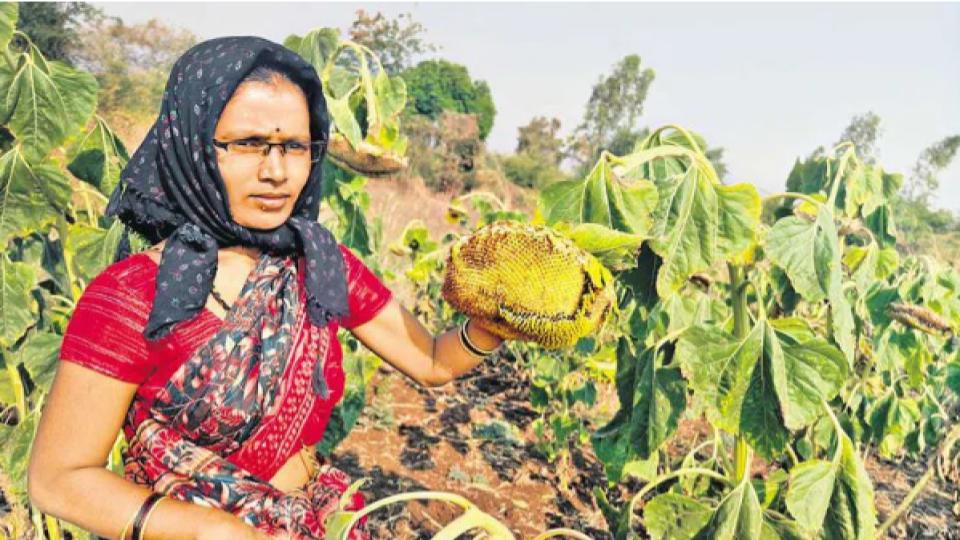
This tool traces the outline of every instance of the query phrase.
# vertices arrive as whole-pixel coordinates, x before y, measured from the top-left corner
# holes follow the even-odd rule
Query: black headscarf
[[[321,200],[322,172],[321,162],[316,162],[287,222],[272,230],[249,229],[237,224],[231,217],[223,179],[219,171],[216,150],[212,142],[219,117],[236,88],[250,71],[263,64],[285,73],[304,90],[309,108],[311,139],[328,139],[329,120],[320,81],[315,68],[295,53],[269,40],[252,36],[233,36],[213,39],[195,45],[175,62],[165,87],[159,117],[120,175],[122,179],[111,195],[106,214],[117,218],[153,243],[166,239],[157,277],[156,295],[144,334],[150,340],[165,336],[177,322],[191,318],[204,307],[216,274],[218,248],[235,245],[254,246],[273,255],[302,254],[304,258],[305,282],[309,319],[322,328],[332,318],[349,314],[344,262],[333,234],[316,221]],[[128,232],[126,228],[115,258],[119,260],[129,255]]]

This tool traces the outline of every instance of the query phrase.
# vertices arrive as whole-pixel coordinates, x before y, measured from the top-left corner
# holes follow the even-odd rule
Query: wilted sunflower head
[[[483,326],[504,339],[520,339],[533,341],[552,349],[571,347],[580,338],[593,332],[602,324],[615,298],[612,275],[598,260],[549,228],[512,221],[498,221],[481,228],[471,235],[461,239],[451,247],[442,292],[445,299],[458,311],[483,320]]]

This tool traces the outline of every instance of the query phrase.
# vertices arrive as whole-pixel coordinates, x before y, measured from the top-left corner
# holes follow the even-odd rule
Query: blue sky
[[[780,191],[794,160],[820,145],[833,144],[853,115],[871,110],[882,116],[884,132],[879,144],[879,161],[887,170],[908,173],[921,151],[933,142],[960,131],[960,3],[925,4],[733,3],[692,4],[464,3],[107,3],[95,4],[131,23],[156,17],[169,24],[189,29],[203,39],[225,35],[258,35],[280,42],[288,35],[324,26],[347,28],[358,8],[394,15],[407,11],[427,28],[426,39],[442,48],[433,54],[466,65],[472,76],[489,82],[498,112],[488,143],[494,151],[511,151],[516,145],[517,128],[537,115],[559,117],[564,134],[579,122],[592,85],[623,56],[636,53],[656,74],[640,125],[676,123],[701,132],[713,146],[725,146],[730,181],[750,181],[766,193]],[[936,204],[960,212],[960,158],[942,176]]]

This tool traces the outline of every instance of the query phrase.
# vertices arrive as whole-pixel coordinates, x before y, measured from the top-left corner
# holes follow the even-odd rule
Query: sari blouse
[[[151,342],[142,336],[154,297],[158,265],[144,253],[139,253],[112,264],[91,280],[78,301],[66,330],[59,355],[59,360],[72,362],[119,380],[139,385],[122,426],[128,441],[146,416],[155,396],[182,364],[201,346],[213,337],[223,324],[222,320],[205,307],[191,319],[178,323],[168,335]],[[350,315],[332,321],[323,329],[309,323],[311,330],[298,334],[305,343],[294,343],[293,355],[316,354],[323,359],[325,376],[330,392],[326,400],[311,391],[309,369],[299,369],[307,364],[292,357],[283,378],[294,377],[282,399],[278,414],[263,418],[261,424],[236,452],[223,457],[263,480],[270,480],[284,463],[305,445],[317,444],[322,437],[333,408],[344,392],[341,346],[337,338],[338,327],[351,329],[372,319],[390,300],[392,293],[374,273],[346,246],[338,244],[345,261]],[[303,258],[298,260],[298,285],[301,301],[305,302]]]

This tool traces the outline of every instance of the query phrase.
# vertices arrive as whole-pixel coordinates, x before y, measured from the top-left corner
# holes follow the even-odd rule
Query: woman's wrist
[[[477,321],[471,318],[466,321],[466,330],[467,336],[472,343],[483,350],[492,351],[497,349],[504,340],[498,336],[485,329],[481,324],[477,324]]]

